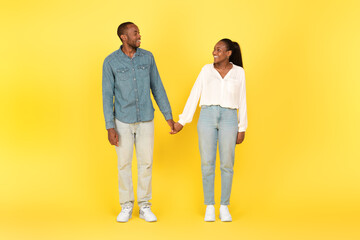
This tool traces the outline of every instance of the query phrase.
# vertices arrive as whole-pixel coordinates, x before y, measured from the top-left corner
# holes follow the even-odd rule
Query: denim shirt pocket
[[[121,67],[123,68],[117,68],[116,70],[116,74],[119,80],[124,81],[129,79],[129,68],[125,67]]]
[[[140,76],[140,77],[145,78],[149,76],[149,71],[150,65],[148,64],[141,64],[143,65],[138,65],[137,67],[137,71]]]
[[[145,70],[149,69],[149,64],[141,64],[143,65],[139,65],[138,68],[140,70]]]

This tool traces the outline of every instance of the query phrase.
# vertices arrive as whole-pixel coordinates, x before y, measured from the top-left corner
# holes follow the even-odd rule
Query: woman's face
[[[227,51],[226,44],[224,42],[220,41],[214,46],[213,55],[214,59],[214,63],[220,63],[224,61],[228,61],[229,58],[231,54],[231,51]]]

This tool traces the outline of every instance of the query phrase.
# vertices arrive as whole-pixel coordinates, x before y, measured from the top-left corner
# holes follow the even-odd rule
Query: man
[[[120,196],[121,211],[117,218],[117,222],[126,222],[131,218],[133,208],[134,198],[131,169],[134,143],[136,149],[138,176],[137,196],[140,209],[140,218],[144,219],[149,222],[157,221],[156,217],[152,212],[150,208],[150,201],[152,194],[151,186],[154,138],[154,110],[150,96],[150,89],[155,100],[172,131],[174,123],[171,108],[165,90],[161,81],[155,61],[152,53],[140,48],[141,38],[138,27],[134,23],[126,22],[119,25],[117,33],[122,43],[120,49],[109,55],[105,60],[103,66],[103,78],[102,82],[103,100],[103,107],[109,142],[115,146],[118,158],[119,197]]]

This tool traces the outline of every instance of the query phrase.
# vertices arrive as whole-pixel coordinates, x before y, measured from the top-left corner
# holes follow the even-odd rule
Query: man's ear
[[[125,34],[121,34],[123,35],[120,35],[120,37],[123,42],[127,40],[127,36]]]

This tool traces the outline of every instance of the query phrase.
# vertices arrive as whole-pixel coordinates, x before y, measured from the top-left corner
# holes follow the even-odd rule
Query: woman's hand
[[[245,136],[245,132],[238,132],[237,137],[236,144],[241,144],[244,140]]]

